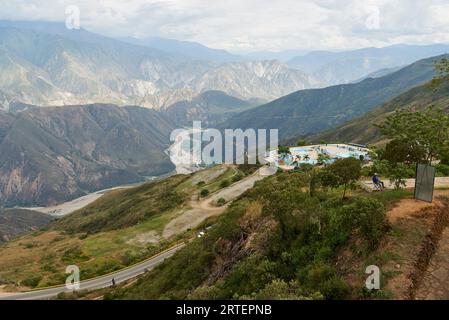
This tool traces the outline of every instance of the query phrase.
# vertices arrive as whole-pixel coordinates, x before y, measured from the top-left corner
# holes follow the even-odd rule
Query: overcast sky
[[[225,49],[236,52],[260,51],[264,50],[277,51],[289,49],[347,49],[403,43],[416,44],[449,43],[449,0],[242,0],[78,0],[0,0],[0,19],[17,20],[31,20],[66,21],[66,8],[71,5],[76,5],[80,10],[80,23],[83,28],[110,36],[132,36],[136,37],[157,36],[199,42],[211,47]]]

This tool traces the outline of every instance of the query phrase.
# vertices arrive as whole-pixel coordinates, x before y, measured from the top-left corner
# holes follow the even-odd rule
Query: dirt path
[[[247,190],[253,187],[256,182],[261,180],[271,174],[266,168],[262,168],[252,175],[240,181],[235,183],[228,187],[220,190],[203,200],[198,200],[197,195],[193,195],[189,205],[191,208],[178,217],[169,222],[165,227],[162,237],[166,239],[174,235],[188,230],[197,226],[206,219],[213,216],[219,215],[225,211],[229,204],[231,202]],[[216,201],[221,198],[226,200],[227,204],[221,207],[216,207]]]
[[[436,177],[435,180],[435,188],[444,188],[449,187],[449,177]],[[372,181],[361,181],[360,183],[363,188],[368,191],[373,191],[374,187],[374,185]],[[406,180],[406,184],[405,188],[414,188],[415,186],[415,179],[404,179]],[[394,189],[394,185],[388,180],[384,180],[385,187],[388,189]]]
[[[416,294],[416,299],[423,300],[449,300],[449,228],[446,228],[443,232],[442,236],[438,244],[437,250],[430,262],[427,270],[424,276],[423,281]]]

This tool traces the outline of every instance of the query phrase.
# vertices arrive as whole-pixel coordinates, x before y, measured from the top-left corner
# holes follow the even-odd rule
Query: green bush
[[[238,173],[232,177],[232,182],[236,182],[240,181],[244,177],[242,173]]]
[[[449,165],[444,164],[440,164],[436,166],[437,172],[437,174],[440,176],[445,176],[445,177],[449,176]]]
[[[208,189],[202,189],[200,193],[201,197],[207,197],[209,194],[210,193]]]
[[[389,224],[386,215],[384,205],[378,200],[370,198],[359,198],[352,204],[344,206],[340,211],[337,218],[334,222],[336,229],[338,229],[348,233],[354,232],[366,240],[368,247],[372,248],[376,247]]]
[[[21,282],[21,284],[28,287],[33,288],[37,287],[42,279],[42,276],[38,275],[33,275],[25,279]]]
[[[220,184],[220,188],[225,188],[229,186],[230,186],[231,182],[227,179],[223,180]]]
[[[220,206],[222,206],[226,204],[226,200],[223,198],[219,198],[217,201],[217,205]]]

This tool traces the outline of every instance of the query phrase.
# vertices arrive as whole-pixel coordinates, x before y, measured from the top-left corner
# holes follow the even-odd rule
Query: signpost
[[[435,167],[429,165],[423,164],[418,164],[416,171],[416,176],[414,197],[415,199],[424,201],[429,202],[433,202],[433,198],[435,179],[435,175],[436,171]]]

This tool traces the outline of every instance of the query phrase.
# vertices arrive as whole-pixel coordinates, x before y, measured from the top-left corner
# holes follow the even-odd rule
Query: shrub
[[[227,179],[223,180],[220,184],[220,188],[225,188],[229,186],[231,184],[229,180]]]
[[[449,176],[449,165],[443,164],[439,164],[437,167],[437,172],[438,172],[440,176]]]
[[[37,275],[33,275],[25,279],[21,282],[22,285],[33,288],[37,287],[42,279],[42,276]]]
[[[240,173],[236,174],[236,175],[232,177],[232,182],[236,182],[240,181],[243,177],[243,174]]]
[[[383,234],[388,226],[388,221],[385,212],[385,207],[379,200],[368,198],[359,198],[352,204],[344,206],[338,214],[338,219],[334,220],[334,224],[337,224],[336,228],[349,233],[354,232],[363,238],[364,238],[367,243],[369,248],[373,248],[377,246]]]
[[[320,286],[320,292],[324,295],[326,299],[335,300],[340,300],[346,298],[350,291],[350,289],[349,285],[340,278],[336,276],[333,277],[323,282]]]
[[[199,181],[197,184],[197,186],[201,186],[200,187],[205,185],[205,181]]]
[[[223,198],[219,198],[217,201],[217,205],[220,206],[222,206],[226,204],[226,200]]]
[[[200,193],[201,197],[207,197],[209,194],[210,193],[208,189],[202,189]]]

